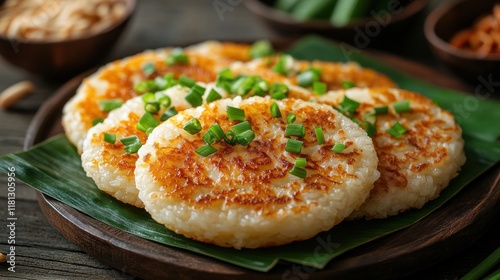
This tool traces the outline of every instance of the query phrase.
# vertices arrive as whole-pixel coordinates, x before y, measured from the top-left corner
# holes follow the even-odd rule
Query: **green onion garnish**
[[[317,142],[320,145],[324,143],[325,141],[323,130],[321,126],[316,126],[314,130],[316,136]]]
[[[196,118],[194,118],[190,120],[184,125],[184,130],[191,134],[195,134],[201,131],[202,127],[200,121]]]
[[[303,143],[302,141],[293,139],[288,139],[286,144],[285,149],[286,151],[296,153],[300,153]]]
[[[341,86],[343,89],[347,89],[355,87],[357,85],[352,81],[347,80],[342,82],[341,81]]]
[[[143,94],[147,92],[155,92],[159,89],[155,81],[151,80],[144,80],[146,81],[141,81],[137,83],[134,87],[134,91],[140,94]]]
[[[192,89],[185,97],[185,100],[189,102],[194,108],[203,104],[203,99],[201,95],[195,90]]]
[[[289,115],[287,117],[287,123],[289,124],[293,124],[291,123],[295,122],[296,118],[296,115],[293,113],[289,113]]]
[[[277,92],[272,92],[270,95],[271,98],[277,100],[281,100],[286,98],[287,97],[284,93],[280,91],[275,91]]]
[[[137,152],[142,146],[142,144],[139,139],[135,134],[134,136],[124,137],[126,138],[121,138],[120,141],[121,142],[125,145],[124,149],[127,154],[130,154],[137,153]]]
[[[116,135],[111,133],[104,133],[104,136],[103,137],[105,142],[112,144],[115,144],[116,140]]]
[[[179,78],[179,84],[182,84],[180,85],[188,87],[191,88],[194,84],[195,86],[195,80],[191,78],[184,75],[181,75]]]
[[[218,72],[218,78],[221,78],[227,80],[233,80],[235,77],[231,70],[227,67]]]
[[[235,138],[238,144],[239,143],[241,145],[246,146],[250,144],[254,139],[255,137],[255,133],[251,130],[247,130],[241,133],[237,134],[236,134]]]
[[[147,132],[145,132],[148,137],[152,132],[153,132],[154,128],[155,127],[150,127],[145,131]]]
[[[230,92],[231,84],[231,80],[232,82],[235,78],[234,75],[229,68],[225,68],[218,72],[218,73],[216,81],[216,86],[222,88],[228,92]]]
[[[160,76],[156,76],[158,77],[155,77],[154,81],[158,89],[161,90],[167,89],[169,87],[168,84],[167,80]]]
[[[92,126],[94,126],[98,124],[99,123],[101,123],[105,120],[102,118],[96,118],[92,120]]]
[[[157,113],[160,109],[160,103],[158,101],[154,100],[155,101],[148,101],[144,106],[145,111],[153,114]]]
[[[141,117],[139,121],[136,126],[137,129],[141,131],[145,132],[150,128],[154,128],[160,124],[160,122],[149,112],[145,112]]]
[[[246,94],[252,89],[255,82],[254,77],[243,76],[239,78],[231,85],[230,92],[232,94],[236,94],[242,96]]]
[[[216,137],[216,141],[218,141],[224,138],[225,137],[225,133],[224,132],[220,126],[219,124],[214,124],[209,127],[209,131]]]
[[[171,103],[171,99],[170,97],[166,95],[162,95],[162,96],[158,98],[158,101],[162,107],[166,108],[170,107]]]
[[[345,144],[338,142],[336,142],[332,148],[331,151],[335,152],[336,153],[340,153],[345,150],[346,146]]]
[[[282,54],[279,58],[277,63],[272,67],[273,71],[279,74],[284,75],[288,75],[288,72],[292,69],[293,65],[293,60],[292,56],[286,54]]]
[[[285,136],[293,136],[304,137],[305,135],[305,129],[304,125],[300,124],[288,124],[285,130]]]
[[[375,113],[377,115],[388,114],[389,110],[388,106],[376,106],[378,107],[374,107]]]
[[[362,128],[364,128],[367,133],[369,137],[371,137],[376,134],[377,130],[375,124],[372,123],[367,121],[365,121],[360,124]]]
[[[327,91],[327,87],[326,83],[320,82],[314,82],[313,85],[313,93],[317,94],[318,95],[324,95]]]
[[[210,145],[217,141],[217,139],[215,135],[210,131],[208,131],[203,135],[203,139],[206,143]]]
[[[152,62],[147,62],[149,63],[145,63],[142,67],[142,70],[145,76],[148,76],[156,72],[156,67],[154,63]]]
[[[195,84],[191,87],[191,91],[193,91],[197,93],[201,96],[203,96],[205,91],[206,91],[206,88],[203,87],[197,84]]]
[[[174,116],[178,113],[174,107],[172,107],[170,108],[164,112],[165,113],[161,116],[160,120],[162,121],[165,121]]]
[[[216,90],[212,88],[209,93],[206,99],[207,103],[213,102],[213,101],[221,99],[222,97]]]
[[[260,96],[264,96],[269,90],[269,85],[267,81],[263,80],[256,79],[256,82],[255,82],[253,87],[254,91],[254,95]]]
[[[242,109],[230,106],[227,106],[226,111],[227,109],[228,118],[229,120],[244,121],[246,120],[245,113]]]
[[[365,114],[363,118],[363,120],[371,123],[374,124],[377,122],[377,116],[375,112],[371,112],[366,114]]]
[[[236,137],[235,138],[236,134],[232,130],[228,130],[227,132],[226,130],[224,137],[224,141],[229,144],[234,146],[235,145],[237,144]]]
[[[342,109],[349,113],[354,113],[360,105],[361,104],[351,99],[346,96],[345,95],[340,105]]]
[[[410,105],[410,101],[408,100],[405,100],[401,101],[393,103],[393,107],[395,111],[395,112],[399,113],[410,112],[411,110]]]
[[[188,58],[185,54],[183,50],[181,48],[177,48],[173,50],[167,58],[166,61],[166,63],[170,66],[177,64],[187,64],[188,62]]]
[[[303,168],[296,166],[295,166],[288,172],[291,174],[300,178],[305,178],[307,175],[307,171]]]
[[[196,153],[202,156],[206,157],[211,155],[217,151],[217,149],[212,146],[208,144],[205,145],[195,150]]]
[[[149,92],[144,94],[141,96],[141,98],[144,103],[148,103],[146,102],[150,101],[156,100],[156,95],[153,93]]]
[[[270,90],[269,88],[269,92],[273,93],[277,92],[281,92],[282,93],[286,96],[288,95],[289,89],[287,85],[279,83],[274,83],[273,85],[272,83]]]
[[[396,122],[393,126],[386,130],[386,132],[393,136],[393,137],[397,138],[406,133],[407,131],[405,127],[398,122]]]
[[[315,80],[315,76],[313,72],[309,71],[305,71],[297,75],[297,79],[299,86],[303,87],[307,87],[312,85]]]
[[[250,123],[248,121],[244,121],[244,122],[239,123],[231,127],[231,128],[235,133],[237,135],[244,132],[248,130],[252,130]]]
[[[273,102],[270,107],[271,115],[276,118],[280,118],[282,116],[281,113],[280,108],[279,110],[279,105],[275,102]]]
[[[295,164],[296,168],[297,167],[303,168],[306,167],[307,163],[307,162],[306,158],[297,158]]]
[[[260,40],[255,42],[252,46],[250,50],[250,54],[251,58],[260,58],[266,56],[268,56],[274,53],[274,50],[270,42],[266,40]]]
[[[109,112],[122,106],[123,102],[123,100],[121,99],[111,99],[107,100],[103,100],[99,101],[99,106],[102,112]]]

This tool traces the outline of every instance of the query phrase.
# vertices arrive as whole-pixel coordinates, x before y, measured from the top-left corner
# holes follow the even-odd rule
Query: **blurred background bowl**
[[[133,14],[136,6],[136,0],[123,0],[126,5],[126,13],[124,17],[105,30],[95,34],[86,34],[76,38],[63,40],[51,41],[36,41],[18,38],[11,38],[0,35],[0,55],[8,62],[31,73],[47,78],[60,79],[67,78],[96,65],[103,60],[112,49],[122,33]]]
[[[388,8],[377,12],[370,10],[370,14],[377,14],[377,16],[356,19],[345,25],[335,25],[326,20],[308,20],[304,21],[298,20],[289,14],[274,8],[275,0],[245,0],[244,2],[250,10],[281,35],[287,37],[296,37],[308,34],[317,34],[341,41],[356,45],[360,43],[355,40],[361,36],[367,37],[371,40],[385,40],[386,35],[399,31],[419,13],[427,5],[427,0],[399,1],[388,1]],[[391,2],[403,4],[403,9],[391,9]]]
[[[425,36],[435,56],[447,66],[461,76],[469,80],[477,80],[477,76],[493,74],[500,77],[500,55],[481,55],[474,52],[460,49],[453,46],[449,43],[453,36],[463,29],[470,28],[481,16],[492,13],[493,8],[495,4],[500,4],[499,0],[462,0],[458,1],[453,1],[443,4],[430,13],[425,22],[424,30]]]

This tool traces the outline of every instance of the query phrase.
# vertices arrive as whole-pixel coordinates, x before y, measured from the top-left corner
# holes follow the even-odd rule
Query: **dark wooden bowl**
[[[136,4],[136,0],[125,0],[127,8],[126,16],[119,22],[97,34],[92,34],[72,39],[60,41],[33,41],[17,38],[11,38],[0,35],[0,55],[8,62],[31,73],[50,78],[64,78],[70,77],[97,64],[110,52],[125,28],[133,14]]]
[[[500,75],[500,55],[492,55],[482,56],[473,52],[460,49],[454,47],[448,43],[453,36],[459,31],[472,26],[477,19],[483,15],[492,13],[492,9],[495,4],[500,4],[499,0],[462,0],[449,2],[440,6],[429,14],[425,22],[424,30],[425,36],[430,46],[436,57],[453,70],[466,78],[472,80],[476,80],[479,75]]]
[[[364,48],[363,44],[367,42],[384,39],[384,35],[388,35],[400,30],[420,12],[427,4],[428,0],[399,1],[405,3],[402,9],[393,10],[389,8],[383,12],[379,12],[377,17],[371,17],[355,20],[346,25],[338,26],[331,23],[327,20],[316,20],[300,21],[286,13],[273,8],[275,0],[246,0],[244,2],[249,9],[266,23],[280,34],[287,37],[298,37],[307,34],[317,34],[348,43],[353,44],[357,47]]]

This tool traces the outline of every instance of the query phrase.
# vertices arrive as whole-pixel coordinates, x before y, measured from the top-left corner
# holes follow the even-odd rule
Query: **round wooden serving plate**
[[[207,257],[140,238],[109,226],[43,194],[38,194],[40,208],[51,224],[64,236],[90,255],[115,268],[145,279],[237,279],[299,279],[326,279],[337,277],[344,279],[357,279],[361,278],[380,279],[400,277],[428,267],[459,252],[475,241],[491,224],[500,212],[500,163],[474,181],[448,202],[430,215],[412,226],[354,249],[333,260],[322,270],[282,262],[266,274],[242,268]],[[87,72],[71,80],[62,87],[40,108],[28,130],[25,146],[27,148],[63,131],[60,122],[62,109],[66,101],[73,96],[81,81],[91,72]],[[459,89],[464,88],[454,80],[430,68],[386,54],[374,53],[375,57],[421,79],[441,86]]]

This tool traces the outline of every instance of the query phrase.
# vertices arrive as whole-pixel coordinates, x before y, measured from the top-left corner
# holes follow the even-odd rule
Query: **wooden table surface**
[[[232,11],[226,11],[220,18],[213,5],[213,1],[182,0],[140,0],[136,14],[120,42],[105,60],[109,61],[136,53],[148,48],[157,48],[172,45],[180,45],[209,39],[250,41],[261,38],[277,39],[282,37],[258,20],[243,4],[236,5]],[[9,272],[7,263],[0,264],[0,279],[71,279],[80,278],[103,279],[133,279],[135,278],[105,265],[94,259],[69,242],[50,226],[38,207],[35,190],[19,182],[16,187],[16,214],[18,218],[16,225],[16,273]],[[0,91],[20,80],[30,80],[36,84],[35,92],[9,110],[0,112],[0,155],[22,150],[26,130],[37,109],[62,83],[46,81],[15,68],[0,59]],[[458,279],[471,269],[500,245],[500,218],[475,243],[465,244],[461,253],[405,279]],[[440,1],[434,0],[418,18],[406,31],[389,42],[375,43],[368,46],[428,65],[443,72],[448,72],[432,56],[423,36],[422,25],[426,14]],[[0,252],[7,253],[8,248],[7,207],[7,176],[0,173],[0,215],[2,223],[0,227]],[[472,90],[477,86],[473,83],[465,85]]]

